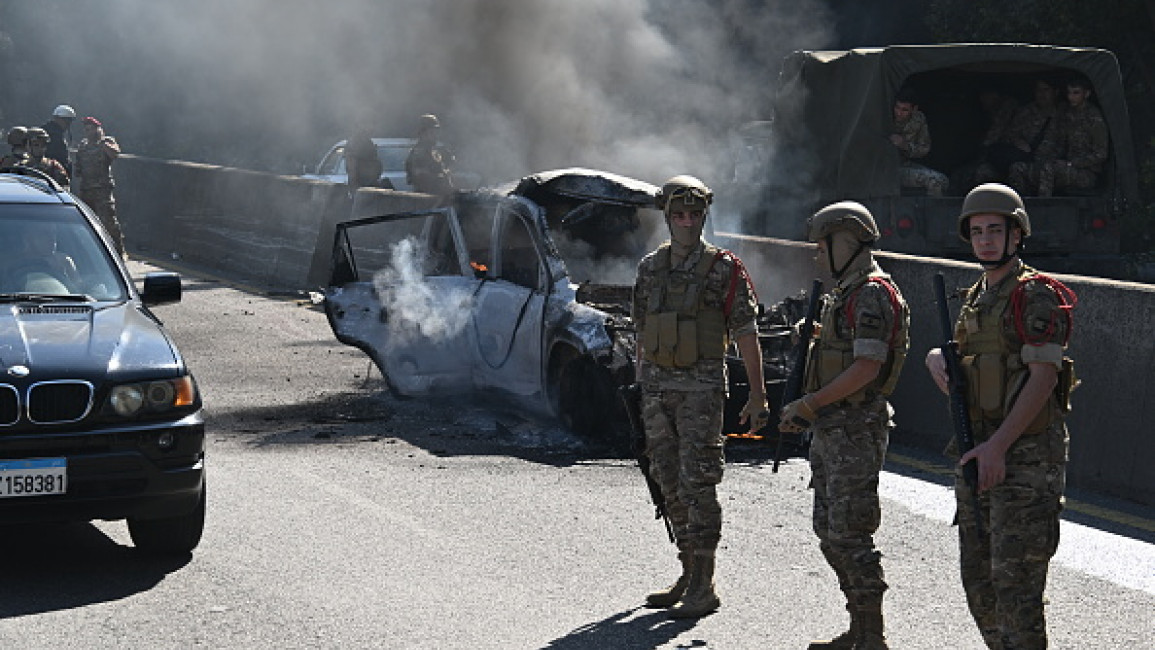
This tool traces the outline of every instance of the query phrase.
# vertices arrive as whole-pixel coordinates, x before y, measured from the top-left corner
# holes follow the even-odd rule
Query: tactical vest
[[[838,315],[843,312],[848,326],[853,333],[854,327],[853,301],[859,290],[868,283],[877,283],[883,286],[889,295],[894,321],[888,343],[890,351],[877,377],[858,391],[842,400],[857,405],[873,395],[888,396],[893,392],[903,366],[909,345],[909,309],[899,299],[887,273],[873,273],[843,292],[836,292],[823,308],[819,338],[811,348],[807,368],[806,392],[813,392],[827,385],[854,363],[853,342],[854,336],[845,339],[838,336]]]
[[[692,273],[672,273],[670,247],[667,242],[659,248],[654,257],[654,282],[646,310],[646,319],[643,334],[645,360],[660,366],[672,368],[692,368],[699,360],[722,359],[729,344],[729,333],[726,325],[724,308],[708,306],[704,300],[705,281],[713,265],[725,251],[707,243]]]
[[[970,288],[960,312],[954,333],[968,386],[969,414],[979,440],[986,440],[1010,412],[1029,375],[1029,367],[1022,362],[1021,353],[1023,342],[1009,335],[1006,329],[1007,311],[1015,291],[1020,290],[1025,282],[1039,274],[1024,263],[1015,279],[1008,279],[1000,289],[995,300],[985,306],[976,304],[981,291],[981,281]],[[1064,357],[1055,390],[1023,434],[1039,434],[1059,420],[1069,409],[1069,394],[1076,384],[1072,360]]]

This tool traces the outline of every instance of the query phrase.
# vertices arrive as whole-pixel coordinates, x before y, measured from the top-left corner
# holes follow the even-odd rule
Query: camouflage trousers
[[[899,179],[901,187],[908,187],[925,188],[928,196],[942,196],[949,183],[948,177],[942,173],[920,164],[908,161],[902,164],[899,169]]]
[[[80,189],[77,193],[79,197],[97,216],[112,240],[118,253],[123,256],[125,251],[122,231],[116,216],[115,200],[112,188],[90,188],[88,189]]]
[[[810,456],[812,475],[810,486],[814,491],[812,524],[824,556],[835,572],[851,607],[878,599],[887,588],[881,564],[881,553],[875,549],[873,535],[880,523],[881,514],[878,493],[879,476],[888,444],[889,408],[884,399],[878,398],[856,406],[849,406],[820,417],[814,425]]]
[[[722,478],[724,463],[724,438],[722,431],[724,395],[721,389],[696,391],[666,390],[644,393],[642,406],[646,429],[646,449],[653,478],[659,484],[666,502],[667,512],[673,526],[679,550],[701,554],[712,554],[719,544],[722,520],[720,507],[715,488]]]
[[[1000,650],[1033,650],[1047,648],[1043,598],[1050,558],[1055,554],[1059,540],[1059,517],[1063,503],[1067,442],[1066,427],[1061,422],[1042,434],[1021,436],[1006,454],[1006,477],[1003,482],[980,495],[979,505],[984,535],[978,533],[972,492],[963,479],[961,470],[956,470],[955,489],[958,511],[961,575],[970,610],[988,647]]]
[[[1067,187],[1079,189],[1086,189],[1094,187],[1098,178],[1097,174],[1089,170],[1068,166],[1065,161],[1049,161],[1030,163],[1016,162],[1010,167],[1009,184],[1023,195],[1036,194],[1041,197],[1051,197],[1056,189]]]

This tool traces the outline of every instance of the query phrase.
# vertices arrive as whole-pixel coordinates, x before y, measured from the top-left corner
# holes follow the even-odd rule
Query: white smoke
[[[427,250],[413,237],[408,237],[392,245],[390,264],[375,273],[373,281],[388,321],[389,346],[410,345],[422,339],[432,343],[456,337],[470,321],[472,310],[472,294],[466,287],[434,286],[423,274],[424,263],[427,258]]]

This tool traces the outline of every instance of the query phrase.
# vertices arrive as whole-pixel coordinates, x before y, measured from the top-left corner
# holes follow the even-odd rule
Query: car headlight
[[[170,410],[193,405],[196,401],[196,388],[191,375],[178,378],[118,385],[109,392],[108,405],[115,414],[124,417],[133,417],[143,413],[159,413]]]

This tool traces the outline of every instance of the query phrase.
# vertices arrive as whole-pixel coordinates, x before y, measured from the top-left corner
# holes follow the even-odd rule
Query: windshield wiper
[[[25,302],[45,303],[52,302],[91,302],[95,299],[86,294],[56,294],[40,293],[22,292],[20,293],[0,293],[0,303]]]

